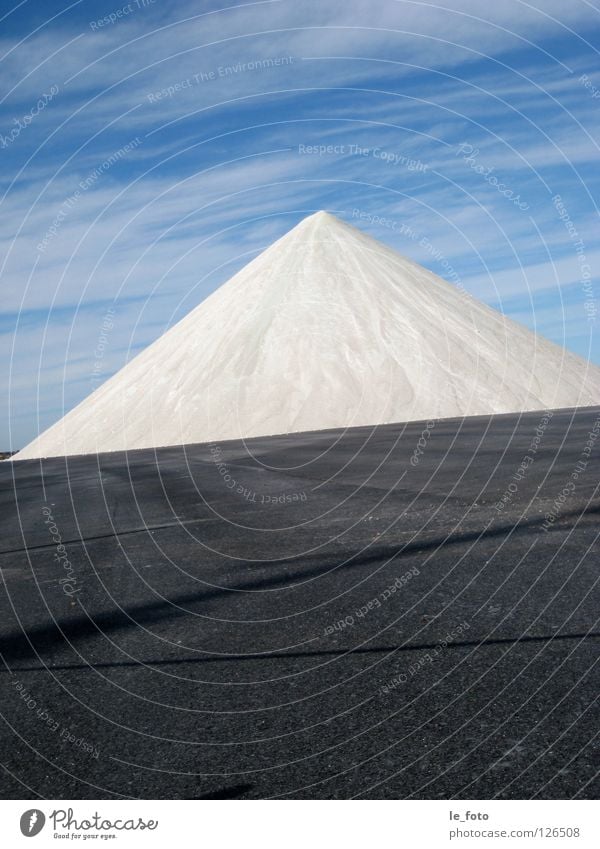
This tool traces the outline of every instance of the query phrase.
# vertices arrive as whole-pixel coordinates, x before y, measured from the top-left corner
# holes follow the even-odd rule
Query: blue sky
[[[22,447],[174,323],[259,252],[308,214],[326,208],[547,337],[600,364],[597,324],[599,245],[600,9],[597,1],[503,0],[488,5],[474,0],[339,2],[275,0],[237,5],[139,0],[123,2],[47,2],[0,3],[0,185],[2,404],[0,450]]]

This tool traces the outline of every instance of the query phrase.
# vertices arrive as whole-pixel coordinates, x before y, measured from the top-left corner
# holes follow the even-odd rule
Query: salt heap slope
[[[511,321],[381,243],[322,211],[310,216],[257,257],[183,319],[13,459],[111,451],[413,420],[600,404],[600,369]]]

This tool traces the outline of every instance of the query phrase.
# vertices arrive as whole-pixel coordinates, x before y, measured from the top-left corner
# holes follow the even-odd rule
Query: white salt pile
[[[403,421],[600,404],[600,369],[510,320],[377,241],[323,211],[310,216],[257,257],[182,320],[12,459],[101,452]]]

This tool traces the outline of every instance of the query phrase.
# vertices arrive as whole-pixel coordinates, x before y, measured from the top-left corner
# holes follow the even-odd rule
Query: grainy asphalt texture
[[[245,444],[200,445],[0,465],[3,586],[0,607],[2,796],[62,798],[588,798],[596,795],[598,694],[598,534],[600,462],[600,408],[555,412],[544,427],[543,413],[447,420],[255,439]]]

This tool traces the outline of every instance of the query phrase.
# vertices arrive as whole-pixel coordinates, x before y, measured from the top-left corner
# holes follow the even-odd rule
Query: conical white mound
[[[254,260],[56,424],[20,452],[14,459],[100,452],[423,419],[600,404],[600,369],[512,322],[386,246],[322,211],[303,221]]]

